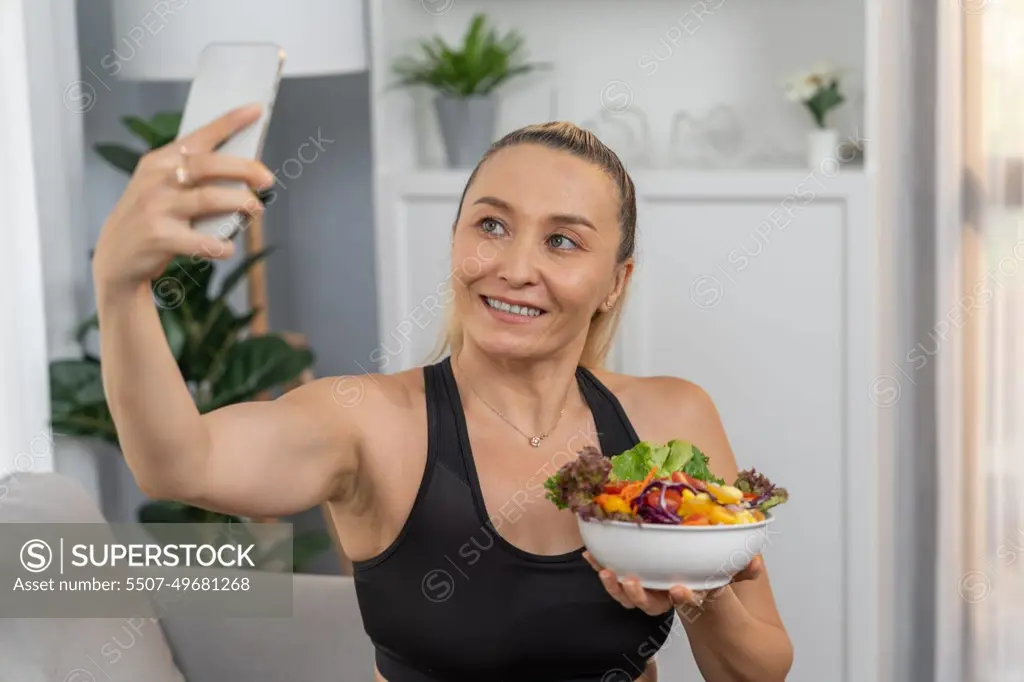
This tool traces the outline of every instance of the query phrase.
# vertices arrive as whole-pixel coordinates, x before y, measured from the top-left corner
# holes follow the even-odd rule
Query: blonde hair
[[[636,201],[634,184],[618,157],[592,133],[567,122],[551,122],[523,127],[506,135],[491,146],[478,163],[466,183],[453,224],[453,233],[456,228],[465,196],[483,164],[501,149],[524,144],[538,144],[550,149],[564,151],[598,166],[617,184],[620,202],[619,219],[622,235],[616,259],[617,265],[625,262],[634,255],[636,238]],[[580,362],[582,366],[593,369],[603,367],[620,322],[627,292],[625,288],[609,311],[596,311],[592,317]],[[449,353],[455,354],[460,350],[463,338],[463,330],[452,297],[446,307],[444,330],[428,362],[436,362]]]

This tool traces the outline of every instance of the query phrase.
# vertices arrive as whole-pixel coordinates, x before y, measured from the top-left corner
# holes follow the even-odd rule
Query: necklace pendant
[[[540,441],[541,443],[541,438],[536,436],[535,436],[530,439],[530,444],[535,448],[539,447]]]

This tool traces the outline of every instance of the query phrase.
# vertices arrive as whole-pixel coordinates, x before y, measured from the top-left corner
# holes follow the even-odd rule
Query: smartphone
[[[217,149],[218,153],[255,160],[260,158],[280,80],[285,57],[284,51],[274,43],[224,43],[210,43],[201,53],[197,72],[191,84],[184,109],[177,139],[181,139],[233,109],[256,102],[263,106],[260,118],[228,139]],[[203,233],[229,241],[246,227],[247,216],[241,212],[223,215],[204,216],[193,221],[193,228]],[[227,186],[247,187],[243,181],[218,181]]]

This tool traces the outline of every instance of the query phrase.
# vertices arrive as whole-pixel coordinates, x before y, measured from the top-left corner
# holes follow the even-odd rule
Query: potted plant
[[[838,71],[826,63],[821,63],[808,72],[795,76],[786,83],[786,95],[789,100],[804,105],[810,113],[814,121],[816,128],[809,133],[808,148],[808,162],[811,168],[817,168],[824,160],[835,157],[837,153],[838,137],[836,130],[828,126],[826,119],[831,111],[845,102],[845,98],[840,91]]]
[[[226,274],[216,291],[212,285],[213,263],[182,256],[174,259],[154,285],[154,298],[169,347],[201,413],[205,413],[223,406],[248,401],[283,390],[313,364],[314,356],[310,349],[293,347],[282,335],[271,333],[259,335],[247,334],[247,326],[260,311],[235,312],[227,299],[252,267],[267,257],[273,249],[251,254]],[[100,359],[89,351],[89,334],[99,332],[98,319],[94,313],[76,329],[76,341],[82,350],[81,357],[56,360],[50,363],[51,423],[56,434],[98,439],[117,446],[118,434],[103,392]],[[212,524],[204,540],[244,532],[244,519],[172,501],[151,500],[137,510],[139,523]],[[124,124],[152,149],[176,139],[181,114],[163,111],[147,121],[137,117],[124,117]],[[320,530],[297,534],[292,540],[292,570],[299,571],[308,560],[331,547],[331,538]],[[142,154],[121,145],[100,144],[95,150],[115,167],[131,175]],[[263,565],[282,559],[282,547],[271,547],[259,558]],[[159,535],[158,526],[149,526],[151,532]]]
[[[543,65],[524,62],[524,38],[513,30],[500,37],[495,28],[489,27],[485,14],[476,14],[472,19],[460,46],[450,46],[438,36],[419,42],[422,54],[419,59],[408,56],[397,59],[392,67],[399,77],[398,86],[424,85],[436,90],[435,105],[449,166],[455,168],[473,167],[493,141],[496,126],[497,110],[496,90],[512,78],[536,70]]]

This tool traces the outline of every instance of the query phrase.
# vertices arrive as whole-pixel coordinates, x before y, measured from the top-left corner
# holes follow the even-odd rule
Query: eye
[[[479,223],[479,228],[485,233],[494,236],[500,236],[504,234],[505,228],[501,222],[491,217],[484,217]]]
[[[554,234],[549,239],[548,243],[556,249],[565,250],[569,250],[579,248],[579,245],[569,237],[563,234]]]

